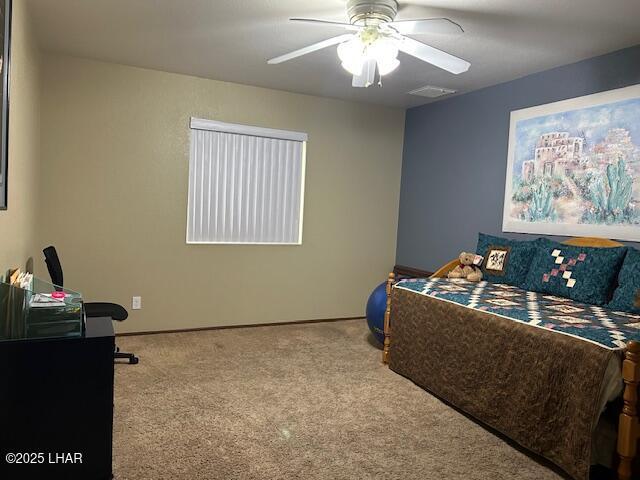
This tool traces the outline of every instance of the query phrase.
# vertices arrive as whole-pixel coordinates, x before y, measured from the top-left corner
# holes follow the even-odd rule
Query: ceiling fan
[[[334,37],[268,60],[268,64],[277,64],[335,45],[343,68],[353,75],[352,87],[368,87],[374,83],[377,74],[379,79],[397,68],[400,62],[397,58],[399,50],[454,74],[466,72],[470,66],[469,62],[406,36],[411,34],[434,33],[460,33],[464,31],[461,26],[447,18],[437,18],[394,21],[399,7],[397,0],[348,0],[347,5],[348,23],[291,17],[289,21],[306,23],[311,25],[341,27],[351,32]]]

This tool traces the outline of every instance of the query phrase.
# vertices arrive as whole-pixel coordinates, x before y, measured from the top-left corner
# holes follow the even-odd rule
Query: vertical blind
[[[303,133],[224,123],[209,120],[191,119],[191,135],[187,229],[187,243],[222,243],[301,244],[302,226],[306,143],[307,135]]]

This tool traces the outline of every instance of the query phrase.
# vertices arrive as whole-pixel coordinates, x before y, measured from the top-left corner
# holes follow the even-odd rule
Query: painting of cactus
[[[503,216],[503,231],[544,234],[583,236],[598,236],[628,240],[640,241],[640,85],[620,89],[529,108],[512,112]]]
[[[587,212],[585,212],[585,219],[591,222],[597,222],[611,224],[628,221],[633,213],[631,206],[633,179],[626,169],[626,165],[622,157],[617,163],[607,165],[606,170],[606,175],[599,176],[593,183],[590,198],[593,207]]]
[[[553,198],[552,191],[544,180],[532,189],[532,197],[531,202],[526,211],[528,221],[549,221],[553,219],[554,208],[553,205]]]

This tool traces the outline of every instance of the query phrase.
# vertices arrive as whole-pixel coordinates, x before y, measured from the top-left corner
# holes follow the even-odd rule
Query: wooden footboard
[[[637,408],[638,396],[638,388],[640,381],[640,343],[631,340],[628,345],[622,367],[622,374],[624,382],[623,407],[619,417],[618,443],[617,448],[619,456],[618,476],[619,480],[630,480],[632,477],[633,463],[637,454],[638,442],[640,435],[640,430],[638,422],[638,412]]]
[[[395,281],[395,275],[392,271],[390,274],[389,272],[386,288],[386,307],[384,317],[384,340],[383,353],[382,360],[384,364],[388,364],[389,355],[390,349],[390,325],[391,303],[391,294],[393,285]]]

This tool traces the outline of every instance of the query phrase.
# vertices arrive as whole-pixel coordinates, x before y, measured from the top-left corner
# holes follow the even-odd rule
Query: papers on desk
[[[63,307],[67,304],[62,300],[56,299],[51,296],[51,294],[35,294],[31,299],[30,303],[30,307],[35,308],[41,308],[50,307],[48,308],[57,307]]]
[[[33,274],[19,271],[21,269],[16,269],[11,273],[10,278],[10,285],[19,287],[20,288],[28,290],[32,289],[33,283]]]

